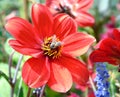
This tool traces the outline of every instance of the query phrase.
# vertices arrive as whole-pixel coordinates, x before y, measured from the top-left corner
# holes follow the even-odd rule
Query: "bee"
[[[57,47],[61,46],[61,42],[59,41],[57,41],[55,34],[52,39],[52,41],[50,45],[50,48],[53,49],[57,48]]]

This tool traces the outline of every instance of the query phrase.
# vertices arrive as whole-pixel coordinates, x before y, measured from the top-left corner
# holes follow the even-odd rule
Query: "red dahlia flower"
[[[100,45],[97,46],[97,50],[93,51],[91,55],[90,54],[90,59],[94,62],[109,62],[111,64],[115,65],[119,65],[120,63],[120,30],[116,29],[115,28],[112,32],[110,37],[106,38],[101,41],[99,42],[101,43],[97,43]]]
[[[49,7],[53,14],[64,13],[68,14],[70,16],[75,20],[78,25],[82,27],[89,26],[93,25],[94,21],[94,19],[92,15],[91,15],[87,12],[89,8],[90,8],[93,3],[93,0],[46,0],[46,5]]]
[[[92,36],[86,34],[80,33],[75,33],[76,31],[76,27],[73,21],[69,16],[65,15],[57,15],[56,17],[52,17],[51,13],[49,11],[45,6],[38,4],[34,4],[32,7],[32,17],[33,25],[31,24],[27,21],[23,19],[16,17],[9,20],[5,27],[6,27],[7,31],[16,39],[9,41],[10,45],[17,51],[25,55],[29,55],[33,57],[29,59],[24,63],[22,70],[22,77],[24,81],[29,87],[33,88],[37,88],[45,84],[46,84],[52,89],[59,92],[64,92],[68,91],[71,87],[73,81],[79,84],[83,84],[87,82],[88,80],[88,71],[84,64],[78,60],[74,58],[73,59],[73,55],[76,55],[85,53],[89,47],[95,40]]]

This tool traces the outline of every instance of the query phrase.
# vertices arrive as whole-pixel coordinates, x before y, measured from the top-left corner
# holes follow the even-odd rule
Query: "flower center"
[[[58,11],[58,13],[65,13],[69,15],[73,18],[74,18],[76,17],[72,14],[71,9],[70,7],[65,5],[63,6],[60,4],[59,3],[60,8],[55,8],[56,11]]]
[[[48,56],[50,58],[54,58],[52,59],[57,58],[61,55],[61,53],[62,43],[60,42],[58,38],[56,38],[55,34],[54,36],[47,38],[44,39],[44,43],[42,45],[42,50],[44,51],[44,55]]]

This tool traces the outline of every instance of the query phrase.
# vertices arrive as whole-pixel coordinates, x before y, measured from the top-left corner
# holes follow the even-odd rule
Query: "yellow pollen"
[[[42,45],[42,49],[44,53],[44,55],[48,56],[50,58],[55,59],[53,58],[58,58],[61,54],[61,50],[62,46],[61,43],[58,38],[56,38],[55,34],[54,36],[47,38],[44,39],[44,43]]]

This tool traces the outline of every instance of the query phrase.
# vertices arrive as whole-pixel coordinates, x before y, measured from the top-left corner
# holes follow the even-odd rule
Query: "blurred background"
[[[9,46],[8,41],[11,37],[12,38],[10,34],[5,30],[4,26],[9,19],[15,16],[17,16],[25,19],[31,22],[31,15],[30,11],[32,2],[31,0],[0,0],[0,71],[2,71],[3,73],[0,72],[0,97],[10,97],[11,86],[9,84],[5,79],[4,77],[10,76],[9,75],[9,65],[10,57],[12,53],[14,50]],[[106,36],[110,34],[113,28],[119,28],[120,26],[120,0],[94,0],[94,4],[93,5],[89,11],[94,17],[95,19],[95,24],[91,27],[80,28],[77,30],[88,32],[86,33],[93,35],[97,40],[96,44],[97,43],[102,39],[106,37]],[[58,93],[57,93],[53,91],[47,87],[45,90],[45,97],[94,97],[94,94],[90,86],[88,86],[78,87],[73,85],[73,87],[69,92],[64,94]],[[119,79],[120,74],[117,72],[117,68],[110,65],[108,67],[110,75],[110,80],[109,78],[110,84],[110,92],[113,93],[111,97],[120,97],[120,77]],[[16,83],[14,91],[14,96],[17,97],[25,97],[27,96],[28,88],[24,83],[21,78],[21,66],[18,72],[17,80]],[[17,65],[20,55],[19,53],[15,52],[13,57],[12,58],[12,67],[11,65],[12,76],[14,75],[15,71],[16,63]],[[35,97],[33,92],[38,91],[33,89],[31,93],[31,97]],[[34,2],[43,3],[46,1],[42,0],[37,0]],[[81,58],[85,61],[87,60],[86,55],[83,55]],[[22,63],[28,58],[26,57],[24,57]],[[95,66],[93,65],[92,64],[93,71],[94,73],[94,70]]]

